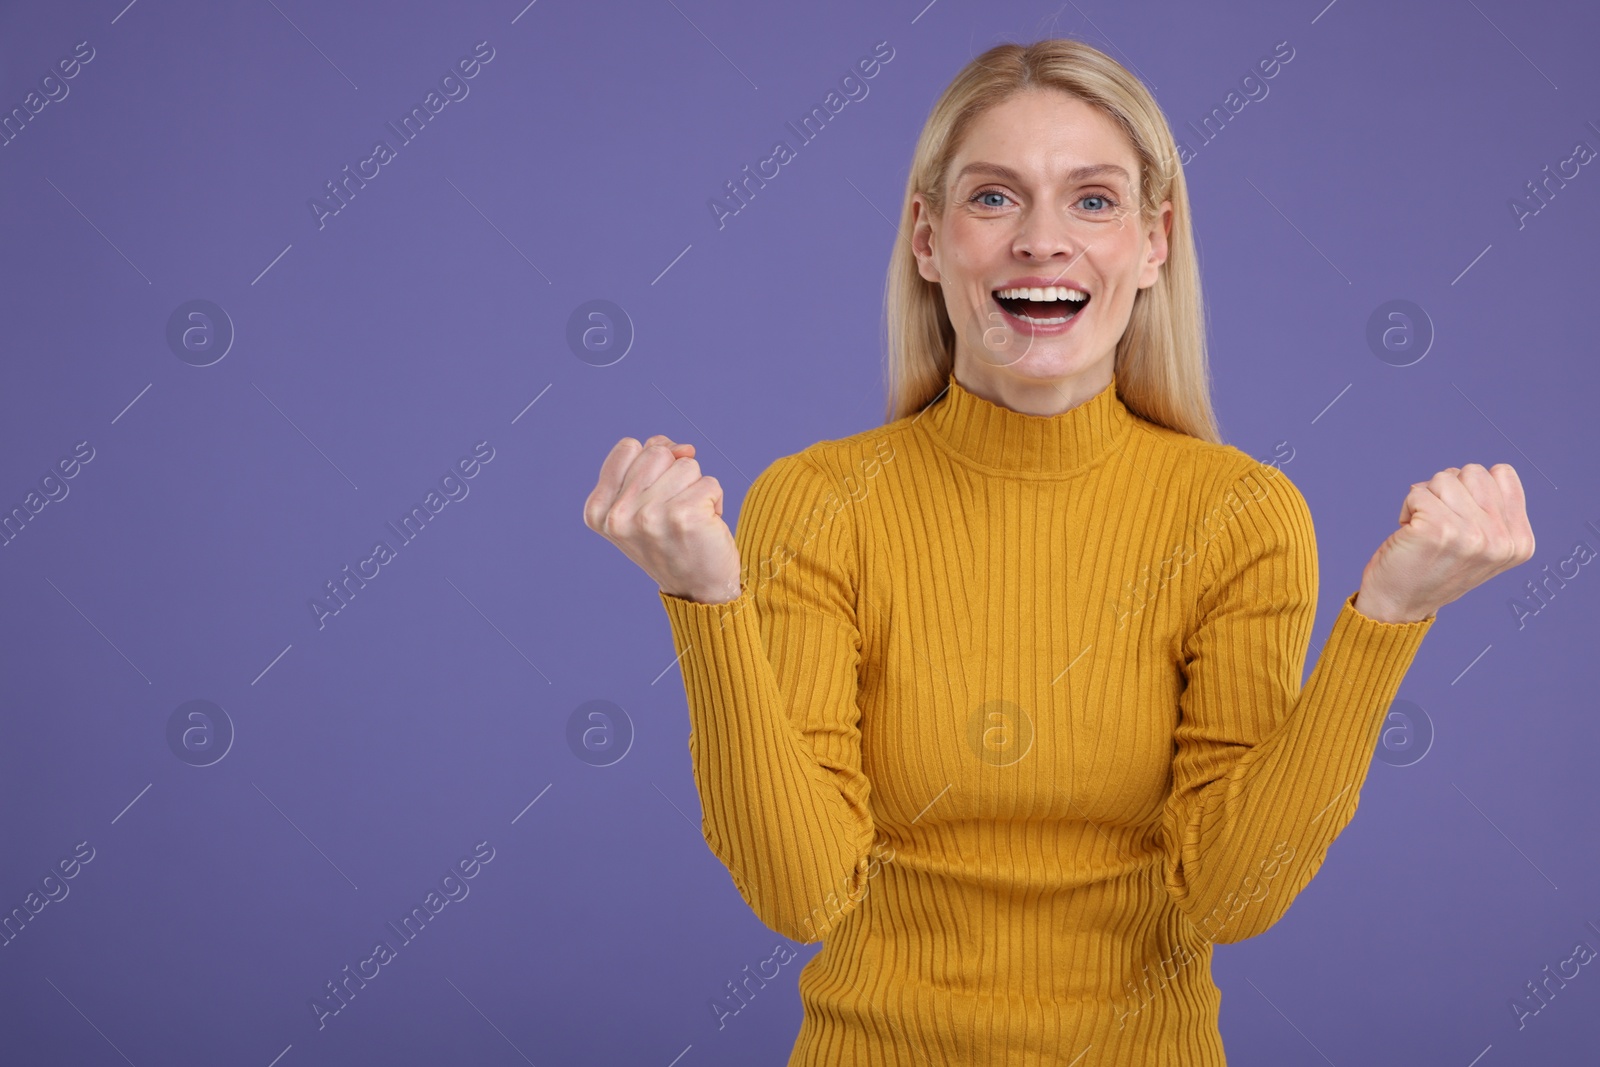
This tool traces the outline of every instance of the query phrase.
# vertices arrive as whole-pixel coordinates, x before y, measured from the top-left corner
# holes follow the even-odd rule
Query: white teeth
[[[1012,288],[997,290],[995,296],[1010,299],[1026,299],[1036,301],[1052,301],[1067,300],[1077,302],[1082,302],[1088,300],[1088,293],[1063,286],[1053,286],[1041,288]]]

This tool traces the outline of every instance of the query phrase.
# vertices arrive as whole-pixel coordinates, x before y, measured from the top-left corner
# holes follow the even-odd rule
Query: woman
[[[790,1064],[1224,1064],[1210,946],[1260,934],[1282,915],[1351,817],[1386,711],[1439,607],[1534,552],[1516,471],[1467,463],[1410,487],[1398,523],[1343,602],[1309,683],[1300,685],[1319,592],[1316,544],[1308,505],[1288,476],[1217,440],[1209,402],[1199,289],[1185,184],[1170,129],[1144,86],[1110,57],[1075,40],[999,45],[973,60],[942,94],[916,146],[888,288],[890,408],[887,425],[775,460],[748,489],[734,537],[722,519],[722,490],[683,443],[623,438],[606,458],[584,519],[655,578],[680,656],[692,725],[690,748],[706,840],[760,920],[786,937],[824,945],[798,976],[804,1016]]]

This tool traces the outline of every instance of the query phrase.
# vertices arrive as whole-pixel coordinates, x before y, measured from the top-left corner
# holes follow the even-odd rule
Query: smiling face
[[[1137,290],[1153,284],[1166,257],[1172,206],[1164,200],[1156,217],[1145,223],[1138,212],[1139,162],[1131,143],[1109,114],[1054,88],[1021,91],[981,115],[970,127],[947,172],[943,213],[934,216],[923,193],[913,195],[913,246],[922,278],[939,283],[956,338],[955,374],[963,384],[989,397],[1015,397],[1022,410],[1062,410],[1096,393],[1111,381],[1115,349],[1128,323]]]

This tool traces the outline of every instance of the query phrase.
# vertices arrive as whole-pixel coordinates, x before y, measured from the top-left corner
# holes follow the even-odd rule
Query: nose
[[[1038,260],[1048,260],[1058,255],[1074,258],[1082,252],[1083,236],[1069,212],[1057,212],[1045,207],[1037,207],[1027,212],[1013,242],[1014,253]]]

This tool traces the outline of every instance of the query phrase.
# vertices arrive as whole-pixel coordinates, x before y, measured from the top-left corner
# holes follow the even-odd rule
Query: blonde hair
[[[1185,180],[1169,125],[1147,88],[1120,63],[1090,45],[1074,39],[1056,38],[1028,44],[1001,43],[971,60],[948,85],[930,113],[914,151],[885,289],[888,421],[917,413],[942,393],[954,361],[954,333],[938,284],[920,277],[911,244],[913,194],[923,193],[935,218],[943,213],[947,171],[972,123],[988,109],[1027,89],[1057,89],[1100,109],[1124,130],[1140,163],[1138,216],[1147,227],[1158,218],[1161,201],[1172,202],[1167,258],[1154,284],[1136,293],[1128,324],[1115,349],[1114,366],[1119,397],[1134,414],[1154,423],[1212,443],[1221,441],[1210,397],[1203,305]]]

